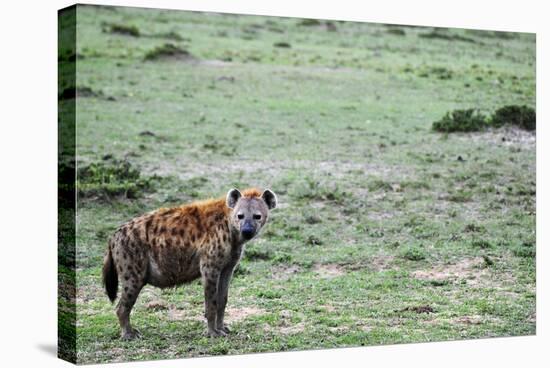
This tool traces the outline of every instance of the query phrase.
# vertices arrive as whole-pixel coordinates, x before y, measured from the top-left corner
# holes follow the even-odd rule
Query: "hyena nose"
[[[244,239],[250,240],[255,234],[255,230],[253,226],[248,226],[245,224],[246,225],[241,228],[241,233]]]
[[[250,240],[254,235],[254,230],[252,229],[243,229],[241,232],[242,235],[244,239]]]

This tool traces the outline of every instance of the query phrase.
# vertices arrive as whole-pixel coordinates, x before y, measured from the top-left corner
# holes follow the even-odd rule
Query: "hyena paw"
[[[142,336],[140,332],[139,331],[135,329],[130,329],[132,330],[125,331],[122,333],[121,338],[122,340],[126,340],[127,341],[136,339],[141,337]]]
[[[224,323],[223,327],[217,328],[220,330],[226,333],[227,334],[229,334],[231,331],[227,325],[225,324]]]
[[[208,336],[211,337],[223,337],[227,336],[227,332],[223,331],[225,330],[221,330],[215,329],[217,330],[209,330],[208,332]]]

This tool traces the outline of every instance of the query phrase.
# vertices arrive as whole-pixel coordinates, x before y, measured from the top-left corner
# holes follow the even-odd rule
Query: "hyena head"
[[[228,193],[226,199],[227,206],[232,209],[230,219],[232,225],[239,233],[242,240],[247,241],[256,236],[267,221],[269,211],[273,209],[277,206],[277,200],[276,196],[271,190],[267,189],[261,193],[256,190],[246,190],[243,195],[238,189],[231,189]]]

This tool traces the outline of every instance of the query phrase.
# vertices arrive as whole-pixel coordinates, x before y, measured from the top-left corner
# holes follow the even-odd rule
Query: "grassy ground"
[[[138,173],[141,185],[116,179],[105,188],[103,181],[82,183],[77,222],[77,361],[84,363],[434,341],[535,334],[535,134],[507,127],[482,133],[439,134],[431,131],[431,124],[453,108],[477,108],[488,114],[504,104],[535,104],[535,35],[338,22],[317,22],[292,19],[85,6],[78,8],[77,47],[77,162],[80,169],[94,164],[99,172],[114,162],[127,161]],[[261,237],[247,246],[246,254],[230,288],[228,320],[233,332],[228,338],[210,339],[205,336],[202,288],[198,282],[174,289],[145,287],[132,314],[133,323],[144,335],[139,341],[120,342],[116,316],[101,287],[100,271],[108,237],[119,224],[146,211],[225,193],[232,187],[271,187],[279,196],[280,205]],[[167,58],[155,58],[165,43],[185,51]]]

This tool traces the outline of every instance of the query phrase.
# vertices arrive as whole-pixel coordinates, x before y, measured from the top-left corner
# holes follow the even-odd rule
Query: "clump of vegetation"
[[[410,307],[410,306],[400,310],[399,312],[413,312],[418,314],[427,313],[425,314],[435,313],[435,311],[431,306],[427,305],[421,305],[423,306],[418,306]]]
[[[461,41],[471,43],[477,43],[474,39],[460,35],[456,34],[453,34],[445,32],[438,30],[433,30],[433,31],[426,33],[421,33],[417,35],[422,38],[434,39],[438,39],[450,41]]]
[[[189,60],[194,59],[190,52],[175,45],[170,43],[165,44],[157,47],[147,52],[144,58],[147,61],[151,61],[165,59],[172,59]]]
[[[140,36],[140,32],[139,30],[136,26],[132,25],[116,24],[110,24],[109,27],[109,32],[112,33],[131,36],[134,37],[138,37]]]
[[[488,124],[486,116],[481,113],[476,109],[460,109],[447,112],[443,117],[443,118],[433,123],[432,129],[441,132],[470,132],[483,130],[487,128]]]
[[[339,202],[343,202],[346,195],[336,184],[328,186],[330,185],[323,184],[311,178],[306,178],[306,179],[298,183],[289,194],[297,200],[325,200]]]
[[[187,41],[189,40],[185,38],[181,36],[181,35],[174,31],[169,31],[171,32],[161,33],[156,35],[156,37],[168,39],[176,41]]]
[[[403,36],[407,35],[406,34],[406,33],[403,29],[399,28],[389,28],[388,30],[387,28],[387,33],[394,35]]]
[[[532,131],[536,129],[536,113],[533,108],[523,105],[506,105],[496,110],[489,119],[477,109],[459,109],[448,112],[440,120],[436,121],[432,124],[432,129],[436,131],[448,133],[453,132],[465,132],[482,131],[490,127],[498,128],[507,125],[514,125],[522,129]]]
[[[518,37],[518,34],[513,32],[499,31],[474,30],[466,30],[466,32],[480,37],[491,38],[495,38],[505,40],[514,39]]]
[[[105,199],[113,197],[121,197],[131,199],[135,199],[145,192],[154,190],[154,181],[159,177],[145,177],[141,176],[140,170],[132,166],[129,161],[121,160],[114,160],[109,163],[100,162],[94,163],[78,168],[77,177],[77,188],[79,196],[84,197],[97,197]]]
[[[391,184],[385,181],[380,179],[375,180],[368,183],[368,190],[371,191],[383,190],[384,191],[392,191],[392,189],[393,189]]]
[[[317,26],[321,24],[322,23],[318,20],[316,19],[309,19],[305,18],[307,19],[303,19],[298,22],[298,25],[303,26]]]
[[[460,189],[449,195],[447,199],[452,202],[462,203],[471,201],[473,196],[473,192],[464,189]]]
[[[489,249],[493,247],[492,243],[489,242],[489,241],[481,239],[476,239],[471,242],[471,246],[474,248],[485,249]]]
[[[485,232],[486,230],[483,226],[479,226],[473,223],[469,223],[464,227],[464,231],[467,232]]]
[[[411,245],[401,251],[401,257],[405,258],[405,259],[413,261],[417,261],[424,260],[426,257],[426,252],[419,246],[415,245]]]
[[[444,80],[452,79],[453,75],[452,71],[444,67],[434,66],[436,67],[430,67],[425,70],[420,72],[419,76],[422,77],[428,77],[432,75],[439,79]]]
[[[536,129],[536,113],[533,108],[523,105],[522,106],[516,105],[508,105],[500,108],[494,112],[490,121],[490,124],[495,127],[500,127],[507,124],[514,125],[526,130],[532,131]]]
[[[323,243],[322,239],[312,234],[308,236],[306,240],[306,244],[309,245],[315,246],[318,245],[322,245]]]
[[[276,42],[275,44],[274,42],[274,47],[285,48],[289,48],[292,46],[289,43],[285,42]]]
[[[252,246],[247,248],[246,252],[244,254],[244,259],[251,261],[258,260],[269,260],[273,258],[274,257],[274,253],[271,248],[267,248],[253,247]]]
[[[533,242],[523,242],[523,243],[516,245],[512,250],[513,254],[518,257],[529,258],[535,258],[536,256],[536,244]]]

